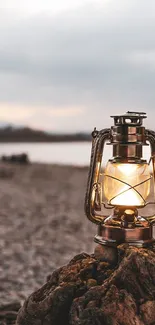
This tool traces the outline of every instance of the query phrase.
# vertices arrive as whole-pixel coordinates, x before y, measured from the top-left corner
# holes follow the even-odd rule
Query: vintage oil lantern
[[[155,221],[155,215],[143,217],[141,212],[144,207],[150,204],[155,204],[154,202],[147,201],[152,187],[152,181],[154,191],[155,177],[155,132],[146,129],[143,125],[143,121],[146,117],[146,113],[128,112],[126,114],[113,116],[115,125],[110,128],[99,131],[95,129],[92,133],[92,146],[91,159],[88,180],[85,202],[85,212],[88,219],[94,223],[98,224],[98,232],[95,238],[95,242],[103,245],[112,246],[116,246],[123,242],[139,247],[145,247],[154,244],[153,233],[153,224]],[[113,152],[112,158],[108,161],[106,167],[103,168],[104,147],[105,143],[112,146]],[[151,156],[148,162],[143,157],[143,146],[151,146]],[[105,215],[105,208],[111,211],[110,215]],[[152,168],[150,168],[152,162]]]

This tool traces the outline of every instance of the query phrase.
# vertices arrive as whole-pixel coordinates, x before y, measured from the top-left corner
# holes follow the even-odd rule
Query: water
[[[19,154],[23,153],[27,153],[31,162],[49,163],[60,164],[76,165],[81,166],[85,166],[89,165],[90,161],[91,146],[91,142],[75,142],[71,143],[0,143],[0,156],[5,155]],[[105,163],[112,156],[111,151],[111,146],[105,146],[104,155],[103,154]],[[144,151],[145,151],[145,155],[148,160],[150,154],[147,146]]]
[[[23,153],[27,153],[31,162],[49,163],[60,164],[64,164],[84,166],[89,165],[91,146],[91,142],[77,142],[73,143],[4,143],[0,144],[0,156],[5,155],[19,154]]]

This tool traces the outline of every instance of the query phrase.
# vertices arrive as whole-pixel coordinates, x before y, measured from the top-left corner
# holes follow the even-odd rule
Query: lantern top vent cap
[[[143,123],[143,119],[147,118],[147,117],[146,113],[142,112],[136,112],[128,111],[128,112],[122,115],[115,115],[110,117],[114,118],[114,124],[116,125],[120,125],[137,126],[141,126]]]

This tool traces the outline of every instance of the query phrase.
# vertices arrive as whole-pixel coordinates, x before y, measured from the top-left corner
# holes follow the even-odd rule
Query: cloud
[[[91,1],[89,0],[58,0],[54,2],[51,2],[51,0],[29,0],[25,1],[17,0],[1,0],[0,2],[1,8],[9,10],[14,9],[18,14],[22,14],[22,16],[36,15],[36,14],[40,13],[49,12],[53,14],[63,11],[69,8],[70,9],[74,9],[80,5],[81,4],[86,3]],[[109,0],[105,0],[103,1],[107,1]],[[97,3],[98,0],[96,0]]]
[[[63,117],[68,117],[68,116],[70,117],[79,115],[83,114],[83,110],[80,108],[81,109],[75,108],[67,108],[61,109],[63,108],[59,108],[55,109],[50,109],[49,114],[49,116],[56,116],[61,117],[65,118]]]
[[[146,51],[136,51],[132,53],[133,54],[129,56],[129,62],[130,62],[138,68],[139,67],[141,69],[154,70],[155,72],[155,50],[149,51],[150,50]]]
[[[95,124],[99,129],[111,122],[108,115],[124,112],[128,110],[145,110],[153,121],[155,100],[154,92],[155,76],[155,47],[154,43],[155,33],[155,2],[151,0],[146,1],[142,0],[117,0],[119,1],[110,0],[105,2],[100,1],[87,3],[75,10],[66,11],[57,15],[45,14],[23,17],[15,14],[12,16],[5,11],[0,14],[4,18],[0,22],[0,87],[1,91],[0,98],[1,103],[9,105],[10,116],[20,116],[13,113],[15,105],[20,107],[21,112],[32,109],[31,118],[25,116],[25,122],[49,128],[49,118],[51,118],[51,126],[55,125],[58,129],[71,130],[91,130]],[[60,117],[63,113],[64,121]],[[153,128],[153,122],[149,125]]]
[[[0,103],[0,120],[7,121],[8,123],[19,122],[23,121],[28,118],[31,118],[33,115],[35,111],[33,107],[25,107],[20,105],[20,106],[9,104],[4,103]]]

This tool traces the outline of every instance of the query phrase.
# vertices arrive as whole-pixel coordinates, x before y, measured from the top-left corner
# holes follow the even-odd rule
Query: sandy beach
[[[0,258],[0,299],[1,303],[9,303],[16,299],[22,302],[33,291],[45,283],[47,275],[51,273],[54,269],[65,264],[76,254],[83,252],[93,252],[93,237],[96,231],[96,226],[90,223],[86,218],[84,214],[84,198],[88,172],[88,168],[37,164],[22,165],[0,164],[0,247],[1,251]]]
[[[67,263],[75,255],[82,252],[92,253],[95,246],[93,239],[96,232],[96,226],[87,220],[84,214],[84,201],[88,172],[88,168],[42,164],[15,165],[11,164],[0,164],[0,248],[1,252],[0,257],[0,304],[8,303],[17,300],[22,303],[27,296],[44,284],[48,275],[55,269]],[[151,208],[147,207],[147,214],[152,212]]]

